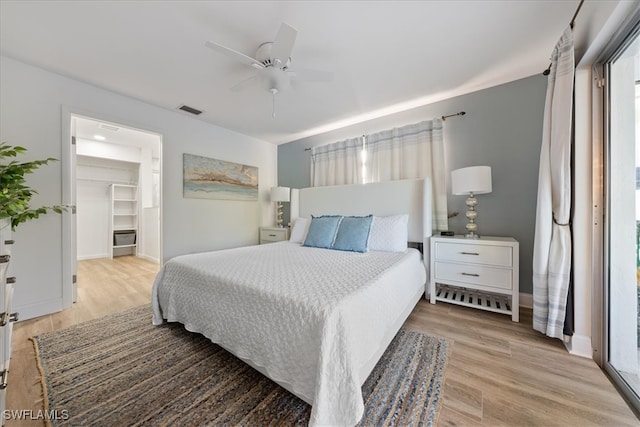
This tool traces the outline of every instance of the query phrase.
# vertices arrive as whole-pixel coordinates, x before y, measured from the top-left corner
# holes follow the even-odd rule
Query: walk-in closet
[[[160,136],[87,119],[76,117],[76,165],[75,172],[77,217],[76,221],[77,249],[77,260],[136,256],[158,263],[160,259],[160,211],[159,207],[160,159]]]

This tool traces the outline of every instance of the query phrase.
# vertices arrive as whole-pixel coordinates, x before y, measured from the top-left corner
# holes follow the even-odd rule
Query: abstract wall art
[[[187,198],[258,201],[258,168],[237,163],[184,153],[183,158],[183,196]]]

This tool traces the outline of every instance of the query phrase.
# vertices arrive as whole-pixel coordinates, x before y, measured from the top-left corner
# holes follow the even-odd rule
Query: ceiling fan
[[[254,58],[212,41],[207,41],[205,45],[215,51],[238,61],[257,70],[257,74],[242,81],[231,88],[232,91],[239,91],[257,82],[261,84],[273,96],[273,117],[275,117],[275,94],[286,90],[298,81],[311,82],[327,82],[332,80],[334,74],[326,71],[302,69],[295,70],[290,69],[291,61],[291,55],[297,35],[297,30],[286,23],[282,23],[274,41],[262,43],[257,50]]]

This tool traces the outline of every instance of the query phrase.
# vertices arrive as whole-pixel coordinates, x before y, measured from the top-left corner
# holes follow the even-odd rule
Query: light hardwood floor
[[[640,422],[622,399],[608,379],[592,360],[569,355],[559,341],[546,338],[531,329],[531,310],[521,309],[521,323],[512,323],[510,317],[442,303],[433,305],[422,299],[406,323],[405,327],[449,339],[450,356],[445,374],[444,398],[437,426],[639,426]],[[30,336],[57,329],[150,302],[150,288],[159,266],[134,257],[120,257],[115,259],[80,261],[78,269],[78,302],[69,309],[52,315],[17,323],[14,330],[13,351],[9,380],[7,409],[41,409],[41,391]],[[7,426],[41,426],[42,422],[8,421]]]
[[[42,410],[42,392],[32,343],[29,337],[50,331],[65,328],[69,326],[129,308],[149,303],[151,298],[151,286],[160,266],[133,256],[125,256],[112,259],[83,260],[78,262],[78,300],[68,309],[54,314],[19,322],[14,325],[12,344],[13,344],[7,391],[7,409],[20,410],[32,410],[35,419],[38,410]],[[38,420],[24,420],[16,421],[8,420],[6,425],[20,427],[35,426],[42,427],[43,422]]]

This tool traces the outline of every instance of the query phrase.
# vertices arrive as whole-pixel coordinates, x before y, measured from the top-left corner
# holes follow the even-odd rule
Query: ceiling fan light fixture
[[[212,41],[205,42],[206,46],[219,53],[234,59],[238,62],[250,66],[258,71],[255,75],[246,79],[232,87],[231,91],[237,91],[255,82],[272,95],[273,107],[273,117],[275,117],[275,95],[284,92],[296,84],[293,80],[308,81],[331,81],[331,73],[315,70],[297,70],[302,72],[303,78],[297,73],[289,69],[292,61],[291,56],[297,35],[297,30],[286,23],[282,23],[274,41],[260,44],[253,57],[244,54]]]
[[[267,67],[261,75],[261,82],[263,86],[267,91],[272,92],[273,89],[275,89],[277,93],[285,91],[289,88],[291,84],[289,76],[285,73],[278,69],[273,67]]]

